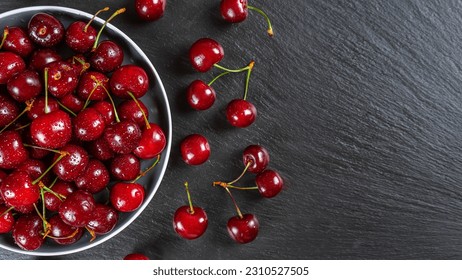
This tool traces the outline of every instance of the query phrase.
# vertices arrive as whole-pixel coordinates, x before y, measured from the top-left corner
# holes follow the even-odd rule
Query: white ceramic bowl
[[[34,251],[24,251],[14,244],[13,237],[9,234],[0,234],[0,248],[24,254],[42,256],[51,256],[69,254],[85,250],[101,244],[119,233],[134,221],[148,205],[154,196],[161,183],[163,177],[166,170],[171,149],[172,129],[172,125],[171,114],[167,96],[161,80],[155,68],[141,49],[128,36],[111,24],[108,24],[104,31],[100,40],[110,39],[115,41],[124,49],[124,60],[123,64],[135,64],[142,67],[148,74],[150,81],[150,88],[148,93],[141,99],[148,109],[150,117],[150,121],[159,124],[163,129],[167,139],[167,144],[162,154],[159,164],[146,176],[137,182],[145,186],[146,193],[145,200],[139,209],[130,213],[119,213],[119,221],[115,228],[109,233],[105,235],[98,236],[94,241],[90,242],[90,235],[87,233],[77,242],[71,245],[59,245],[49,239],[38,249]],[[77,20],[81,20],[85,22],[91,19],[92,15],[86,12],[64,7],[54,6],[36,6],[13,10],[0,14],[0,28],[2,31],[5,26],[21,26],[26,28],[30,18],[35,14],[39,12],[43,12],[51,14],[60,19],[66,28],[71,23]],[[103,25],[104,20],[100,18],[96,18],[92,25],[97,31]],[[142,168],[150,165],[152,161],[143,161]],[[106,18],[113,12],[105,12]]]

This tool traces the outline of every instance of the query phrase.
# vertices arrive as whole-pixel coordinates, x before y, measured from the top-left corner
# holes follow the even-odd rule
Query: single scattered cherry
[[[185,205],[178,208],[174,214],[173,221],[173,227],[177,234],[183,238],[192,240],[197,238],[203,235],[207,228],[208,224],[208,219],[206,213],[202,208],[197,206],[193,206],[187,182],[185,182],[185,186],[187,194],[189,205]]]
[[[268,151],[263,147],[259,145],[248,145],[243,152],[243,157],[242,157],[244,165],[245,166],[249,165],[247,170],[250,172],[257,174],[265,170],[269,163],[270,159],[270,157]]]
[[[201,38],[192,44],[189,51],[189,58],[192,65],[197,71],[202,72],[206,72],[212,68],[216,64],[221,61],[224,56],[224,52],[223,48],[220,43],[210,38]]]
[[[189,86],[187,90],[187,101],[191,108],[198,110],[205,110],[210,108],[214,103],[216,99],[216,93],[214,89],[209,85],[200,80],[194,80]]]
[[[154,21],[160,19],[164,14],[166,8],[167,0],[135,0],[135,10],[139,18],[146,21]]]
[[[243,99],[235,99],[228,103],[226,110],[226,116],[228,121],[231,125],[236,127],[243,128],[250,126],[255,120],[257,115],[257,111],[254,105],[248,101]]]
[[[221,0],[220,7],[220,11],[222,16],[225,21],[232,23],[236,23],[244,21],[247,18],[249,9],[254,11],[262,15],[266,19],[268,26],[267,32],[269,36],[274,36],[273,31],[271,23],[269,17],[262,10],[255,7],[248,5],[248,0]]]
[[[198,134],[191,134],[183,139],[180,145],[180,149],[182,157],[185,163],[192,165],[198,165],[202,164],[207,161],[210,155],[210,147],[207,138],[202,135]]]
[[[259,230],[259,223],[255,215],[251,214],[245,214],[240,216],[235,216],[229,219],[227,225],[228,232],[231,238],[237,242],[243,244],[248,243],[252,241],[257,237]]]
[[[259,191],[262,196],[268,198],[270,198],[276,196],[282,189],[284,184],[282,178],[277,171],[267,169],[257,175],[255,180]]]

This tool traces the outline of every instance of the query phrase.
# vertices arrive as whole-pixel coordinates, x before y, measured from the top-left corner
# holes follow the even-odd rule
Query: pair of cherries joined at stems
[[[123,52],[118,43],[110,40],[99,42],[99,38],[104,28],[110,20],[126,10],[120,8],[104,24],[98,33],[91,25],[93,18],[87,23],[77,21],[72,23],[65,29],[62,23],[52,15],[44,13],[35,14],[30,20],[26,29],[19,27],[5,27],[0,47],[0,84],[7,85],[0,93],[0,198],[0,233],[11,232],[16,244],[24,250],[34,250],[41,246],[46,236],[61,244],[75,243],[82,235],[85,227],[93,236],[108,233],[116,226],[119,212],[130,212],[139,208],[144,199],[144,187],[135,182],[159,163],[161,153],[166,145],[165,135],[159,125],[148,121],[146,106],[139,100],[148,91],[149,81],[146,72],[137,65],[122,65]],[[66,60],[53,48],[62,42],[76,54]],[[108,205],[100,203],[93,197],[108,187],[111,178],[117,182],[108,189]],[[156,159],[148,169],[141,171],[140,160]],[[111,95],[121,99],[121,103],[116,106]],[[94,15],[108,10],[104,8]],[[46,209],[52,214],[46,216]]]

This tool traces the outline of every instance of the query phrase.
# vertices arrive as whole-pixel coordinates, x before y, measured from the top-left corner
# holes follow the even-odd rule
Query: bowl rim
[[[7,247],[0,243],[0,248],[21,254],[37,256],[55,256],[72,254],[89,249],[101,244],[117,235],[132,223],[144,210],[153,198],[159,187],[165,174],[168,164],[171,151],[172,139],[172,117],[168,97],[161,79],[157,71],[151,61],[139,46],[127,35],[109,22],[106,27],[117,35],[122,37],[140,56],[146,63],[150,70],[154,75],[157,83],[161,90],[161,96],[166,105],[164,109],[166,113],[167,129],[166,137],[167,143],[162,155],[161,161],[163,162],[160,172],[155,184],[153,191],[146,196],[142,204],[125,223],[107,234],[99,236],[96,240],[88,243],[84,246],[66,250],[66,246],[60,247],[60,250],[47,252],[41,251],[28,251],[17,248]],[[67,7],[51,5],[42,5],[40,6],[33,6],[20,8],[8,11],[0,14],[0,19],[5,17],[12,16],[25,12],[61,12],[91,19],[94,15],[77,9]],[[104,25],[105,20],[95,16],[94,21]]]

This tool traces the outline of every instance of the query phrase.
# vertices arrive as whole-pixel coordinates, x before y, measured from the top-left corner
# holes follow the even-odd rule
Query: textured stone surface
[[[100,7],[126,4],[130,11],[113,21],[114,25],[126,32],[147,54],[163,79],[172,108],[174,127],[173,148],[168,170],[161,186],[151,204],[134,223],[113,239],[87,251],[56,258],[65,259],[119,259],[135,250],[156,259],[450,259],[462,257],[462,222],[461,170],[462,100],[460,96],[462,51],[460,44],[462,29],[461,4],[453,1],[315,1],[293,0],[284,2],[255,0],[251,4],[265,9],[273,20],[275,38],[265,36],[265,21],[253,12],[245,23],[233,25],[222,22],[218,12],[219,0],[198,1],[169,1],[165,17],[155,23],[141,23],[135,17],[131,1],[98,1]],[[223,112],[228,101],[242,95],[244,74],[227,76],[214,85],[219,98],[213,108],[205,112],[191,112],[184,99],[185,89],[192,80],[198,78],[210,81],[217,72],[201,74],[194,72],[188,63],[187,52],[190,45],[199,37],[210,37],[220,41],[226,52],[221,64],[239,68],[255,58],[256,64],[250,85],[249,99],[256,105],[259,114],[256,123],[247,129],[235,129],[228,126]],[[270,167],[280,171],[288,187],[275,199],[262,199],[255,193],[237,193],[236,198],[244,212],[253,212],[262,224],[259,236],[252,244],[235,245],[227,235],[225,225],[234,209],[225,192],[211,186],[211,181],[232,179],[241,172],[241,152],[247,145],[257,143],[265,146],[271,154]],[[175,235],[171,223],[173,212],[187,201],[181,184],[189,180],[194,202],[205,208],[209,215],[209,229],[202,238],[186,242]],[[201,133],[208,137],[212,151],[211,159],[203,166],[191,167],[181,162],[178,146],[182,138],[191,133]],[[26,1],[3,1],[0,12],[24,6],[49,4],[48,0]],[[88,1],[66,1],[57,4],[88,11]],[[1,259],[26,259],[33,258],[1,250]],[[242,184],[252,184],[252,176],[246,176]]]

